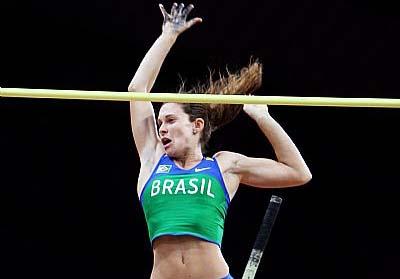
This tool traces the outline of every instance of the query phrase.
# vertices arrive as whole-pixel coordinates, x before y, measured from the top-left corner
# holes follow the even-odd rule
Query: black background
[[[148,278],[152,264],[152,255],[142,211],[135,192],[139,163],[130,129],[128,102],[0,98],[0,278]],[[241,277],[271,194],[281,195],[284,201],[257,274],[257,278],[399,278],[400,246],[398,223],[399,217],[399,128],[400,111],[395,109],[270,106],[270,111],[297,144],[313,174],[313,180],[303,187],[277,190],[264,190],[242,186],[230,206],[222,249],[234,277]],[[294,0],[274,1],[195,1],[191,16],[201,16],[204,22],[181,35],[167,58],[152,92],[175,92],[182,78],[190,84],[206,79],[209,68],[222,71],[227,67],[232,71],[246,65],[253,56],[264,64],[263,86],[257,95],[399,98],[399,11],[390,2],[345,0],[327,1]],[[156,1],[87,0],[51,1],[1,1],[0,66],[0,87],[125,91],[141,60],[161,31],[162,17]],[[215,133],[210,143],[209,151],[230,150],[257,157],[274,157],[273,152],[253,122],[243,112],[235,121]],[[168,10],[173,2],[162,2]]]

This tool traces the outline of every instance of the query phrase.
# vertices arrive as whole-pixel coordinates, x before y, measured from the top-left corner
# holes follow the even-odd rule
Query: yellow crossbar
[[[400,108],[400,99],[374,98],[346,98],[324,97],[305,97],[283,96],[256,96],[234,95],[193,94],[161,93],[122,92],[104,91],[59,90],[47,89],[8,88],[7,88],[0,88],[0,97],[44,98],[59,99],[99,100],[118,101],[129,101],[133,100],[138,101],[166,102],[187,103],[208,103],[231,104],[257,104],[280,105],[303,106],[322,106],[345,107],[369,107],[392,108]]]

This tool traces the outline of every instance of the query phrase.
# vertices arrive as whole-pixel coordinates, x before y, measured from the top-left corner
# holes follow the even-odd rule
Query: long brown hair
[[[189,90],[185,90],[185,85],[183,81],[178,93],[213,94],[223,94],[227,95],[232,94],[240,94],[247,95],[251,94],[261,87],[262,81],[262,64],[255,60],[254,62],[250,61],[249,65],[234,73],[230,73],[227,69],[227,73],[224,77],[219,72],[219,79],[215,80],[213,78],[213,73],[210,71],[209,79],[207,83],[199,85]],[[212,132],[224,125],[232,121],[239,113],[242,109],[243,105],[210,104],[181,103],[184,112],[188,114],[190,121],[194,121],[197,118],[203,118],[205,125],[200,140],[202,147],[205,147],[210,138]]]

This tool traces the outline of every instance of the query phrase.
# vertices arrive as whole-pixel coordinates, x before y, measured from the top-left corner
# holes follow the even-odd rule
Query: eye
[[[168,118],[166,122],[170,124],[174,123],[176,119],[172,118]]]

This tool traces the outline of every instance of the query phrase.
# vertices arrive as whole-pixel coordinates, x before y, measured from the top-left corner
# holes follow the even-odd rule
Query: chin
[[[166,153],[169,157],[174,158],[180,158],[178,157],[182,156],[182,151],[180,152],[176,150],[169,148],[166,150],[165,151],[165,155]]]

